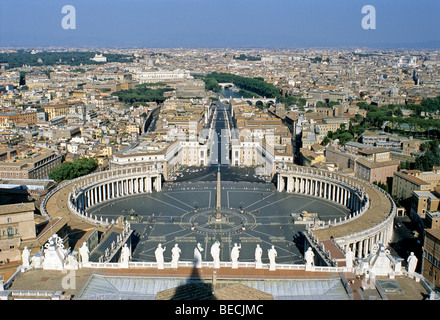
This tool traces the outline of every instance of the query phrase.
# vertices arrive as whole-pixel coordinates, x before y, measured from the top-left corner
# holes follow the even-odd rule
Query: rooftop
[[[28,202],[30,203],[24,203],[5,205],[1,205],[0,208],[0,214],[8,214],[26,212],[34,212],[35,208],[35,204],[32,202]]]

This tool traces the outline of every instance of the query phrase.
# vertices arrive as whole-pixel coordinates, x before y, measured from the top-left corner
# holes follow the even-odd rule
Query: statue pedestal
[[[63,263],[64,257],[62,257],[60,253],[54,248],[52,247],[48,247],[50,248],[46,249],[43,264],[43,269],[46,270],[62,270],[64,269],[64,265]]]
[[[257,269],[262,269],[263,268],[261,260],[260,262],[256,262],[255,267]]]
[[[221,223],[225,224],[228,223],[228,220],[226,216],[221,216],[220,218],[216,216],[214,216],[210,218],[209,221],[210,224],[215,223]]]
[[[311,265],[306,264],[305,269],[305,271],[314,271],[314,269],[315,269],[313,265],[309,264]]]

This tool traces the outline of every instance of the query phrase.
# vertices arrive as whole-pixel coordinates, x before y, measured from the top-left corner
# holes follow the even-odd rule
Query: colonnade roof
[[[57,228],[49,232],[41,238],[36,240],[32,243],[26,244],[30,247],[39,247],[43,244],[55,233],[63,226],[67,224],[72,228],[76,229],[85,230],[96,227],[100,228],[100,226],[87,222],[78,217],[70,212],[68,208],[68,201],[69,195],[73,190],[74,183],[69,183],[64,187],[58,190],[52,195],[51,195],[46,204],[46,210],[48,214],[52,219],[56,218],[60,218]],[[62,226],[59,224],[62,223]],[[99,231],[103,231],[103,229]]]
[[[367,184],[362,184],[365,188],[365,190],[368,195],[370,203],[370,209],[365,212],[365,213],[350,221],[339,225],[327,227],[323,229],[313,230],[313,235],[320,241],[327,240],[332,237],[336,239],[366,230],[379,224],[387,218],[391,212],[392,204],[389,198],[377,188],[375,188]]]

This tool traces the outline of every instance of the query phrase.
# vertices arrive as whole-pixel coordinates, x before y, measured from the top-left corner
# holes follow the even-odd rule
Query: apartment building
[[[51,170],[60,166],[61,164],[62,156],[58,152],[52,151],[43,151],[41,152],[37,152],[27,157],[19,159],[11,159],[0,161],[0,178],[5,179],[44,179],[48,178],[48,175]]]
[[[422,263],[421,272],[424,277],[437,287],[440,287],[440,266],[439,262],[440,258],[440,229],[429,228],[424,230],[425,235],[423,249],[423,256]]]
[[[420,171],[418,170],[402,170],[393,174],[393,180],[391,196],[402,199],[406,199],[411,197],[414,191],[428,191],[432,190],[432,184],[426,181],[422,180],[423,176],[420,175],[416,176],[413,171]]]
[[[58,104],[54,105],[46,105],[42,106],[42,107],[47,115],[49,121],[55,118],[62,116],[66,116],[69,112],[71,105],[65,104]]]
[[[436,192],[424,191],[420,191],[414,190],[412,192],[410,212],[409,214],[412,220],[416,222],[424,229],[425,224],[424,220],[425,220],[427,214],[431,211],[435,211],[439,209],[440,201],[438,197]]]
[[[399,165],[399,161],[395,160],[382,161],[378,162],[374,162],[365,158],[360,157],[355,159],[355,163],[354,170],[355,176],[368,181],[372,183],[375,182],[380,182],[385,184],[389,183],[395,172],[397,172]]]
[[[378,162],[387,161],[391,160],[391,154],[389,150],[385,148],[365,148],[358,150],[358,154],[366,159],[367,159],[373,162]]]
[[[393,191],[392,195],[395,196],[403,197],[404,199],[410,197],[413,190],[417,190],[426,191],[430,190],[432,191],[439,187],[440,187],[440,167],[433,167],[432,171],[408,170],[403,170],[395,175],[393,178]],[[394,184],[397,188],[395,190]]]
[[[30,239],[36,237],[36,233],[34,217],[34,213],[35,207],[34,203],[22,203],[20,204],[0,205],[0,262],[20,261],[21,257],[21,253],[19,247],[22,240]]]
[[[320,135],[326,136],[329,132],[334,132],[341,128],[341,124],[345,126],[345,129],[349,129],[350,124],[349,120],[351,119],[347,118],[324,118],[321,123],[316,123],[315,126],[317,133]]]
[[[124,149],[118,153],[113,155],[112,159],[109,161],[110,169],[115,169],[127,166],[155,165],[160,165],[165,180],[182,165],[195,166],[203,166],[209,164],[208,151],[208,146],[192,140],[177,139],[171,142],[163,141],[144,141],[129,148]]]
[[[431,212],[427,212],[425,218],[425,227],[427,228],[436,229],[440,229],[440,212],[438,211],[433,211]]]

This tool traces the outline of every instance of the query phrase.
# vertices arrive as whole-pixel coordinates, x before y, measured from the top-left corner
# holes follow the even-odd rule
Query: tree
[[[93,158],[87,158],[83,157],[75,160],[72,162],[66,162],[62,163],[60,167],[52,169],[49,174],[49,178],[54,180],[58,183],[65,180],[71,180],[90,173],[96,169],[98,165],[97,160]]]

